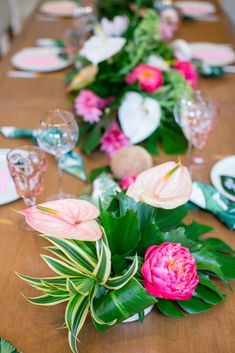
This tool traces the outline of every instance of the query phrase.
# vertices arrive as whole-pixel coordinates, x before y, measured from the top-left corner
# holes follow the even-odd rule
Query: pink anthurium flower
[[[127,195],[133,198],[137,201],[142,201],[152,206],[167,209],[172,209],[184,204],[189,200],[192,190],[192,181],[187,168],[178,163],[171,161],[149,169],[138,175],[135,182],[128,188]]]
[[[92,204],[84,200],[68,199],[58,200],[49,202],[34,206],[19,212],[24,215],[27,223],[36,230],[47,235],[61,238],[74,239],[88,241],[95,241],[101,238],[102,234],[102,230],[95,219],[99,216],[99,209]]]

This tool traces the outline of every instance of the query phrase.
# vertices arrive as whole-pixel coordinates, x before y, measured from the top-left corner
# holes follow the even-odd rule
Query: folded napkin
[[[78,178],[83,181],[87,181],[87,177],[86,173],[83,159],[81,155],[80,154],[73,151],[71,151],[65,155],[61,160],[60,163],[60,167],[66,172]],[[36,134],[35,130],[31,129],[20,129],[13,127],[2,127],[1,126],[0,131],[4,137],[9,138],[29,138],[33,140],[36,145],[37,143],[36,138]]]
[[[10,342],[0,337],[0,352],[3,353],[20,353]]]
[[[193,190],[191,195],[190,200],[193,204],[201,208],[214,214],[230,229],[235,230],[235,203],[228,202],[228,199],[221,194],[212,186],[205,183],[199,182],[193,182]]]

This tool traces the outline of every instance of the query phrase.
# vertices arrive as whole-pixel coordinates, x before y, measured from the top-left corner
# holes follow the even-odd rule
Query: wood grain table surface
[[[52,274],[40,257],[46,242],[34,232],[23,232],[18,228],[19,216],[10,209],[21,209],[25,206],[20,200],[10,205],[0,206],[0,336],[9,340],[23,353],[70,353],[67,341],[67,331],[56,329],[63,323],[64,305],[46,308],[34,306],[27,302],[22,295],[39,294],[14,275],[14,271],[33,276],[47,276]],[[223,288],[228,297],[227,303],[221,303],[211,311],[197,315],[189,315],[182,319],[169,319],[155,311],[146,317],[144,324],[137,323],[121,324],[102,334],[96,331],[88,319],[80,335],[79,349],[81,353],[235,353],[235,295]],[[22,32],[15,41],[9,54],[0,64],[0,126],[11,126],[34,128],[42,113],[53,108],[69,108],[66,98],[63,80],[63,71],[57,78],[25,79],[7,78],[6,72],[12,69],[10,62],[11,55],[24,47],[34,46],[36,38],[57,38],[62,37],[65,29],[71,25],[71,20],[61,20],[53,22],[38,21],[38,10],[27,22]],[[220,105],[220,113],[215,130],[205,149],[205,153],[211,164],[221,158],[235,153],[235,74],[231,74],[219,79],[201,79],[199,87]],[[204,41],[234,44],[234,30],[228,20],[218,8],[220,22],[187,22],[182,24],[177,37],[192,41]],[[227,229],[210,214],[203,212],[195,212],[188,217],[188,221],[193,219],[214,226],[216,229],[213,235],[223,239],[235,248],[235,234]],[[57,191],[55,161],[48,155],[48,167],[45,179],[45,191],[39,196],[38,201],[43,202],[45,198]],[[78,193],[84,185],[76,179],[64,173],[64,187],[66,192]],[[87,170],[107,163],[107,158],[98,152],[85,159]],[[28,143],[27,140],[19,139],[11,140],[0,137],[0,148],[11,148]],[[204,181],[209,181],[210,166],[200,174]],[[156,159],[156,163],[178,157],[161,156]],[[3,224],[2,219],[8,219],[7,224]]]

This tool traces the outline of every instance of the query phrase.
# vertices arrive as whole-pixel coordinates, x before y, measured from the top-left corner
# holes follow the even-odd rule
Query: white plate
[[[43,3],[40,8],[41,13],[49,15],[55,17],[73,17],[75,12],[77,8],[78,7],[76,3],[72,1],[50,1]]]
[[[26,71],[33,71],[41,73],[46,72],[51,72],[61,70],[67,68],[71,64],[69,60],[66,60],[58,56],[63,51],[59,48],[40,48],[34,47],[36,48],[26,48],[21,50],[12,56],[11,63],[15,68]]]
[[[6,156],[9,150],[10,149],[0,149],[0,205],[3,205],[16,200],[20,197],[17,195],[15,185],[11,176],[9,172],[7,163]]]
[[[215,6],[211,2],[191,1],[178,1],[174,4],[181,10],[184,15],[188,16],[197,17],[201,17],[205,16],[210,15],[216,12],[216,10]]]
[[[231,201],[235,202],[235,196],[233,196],[225,191],[222,185],[220,180],[220,176],[225,175],[235,177],[235,154],[234,156],[230,156],[222,160],[221,160],[214,165],[211,171],[210,175],[212,183],[217,190]]]
[[[232,64],[235,60],[235,53],[234,51],[229,45],[225,44],[218,44],[203,42],[199,42],[197,43],[191,43],[190,45],[192,52],[192,57],[196,59],[202,60],[205,63],[210,65],[214,65],[223,66]]]

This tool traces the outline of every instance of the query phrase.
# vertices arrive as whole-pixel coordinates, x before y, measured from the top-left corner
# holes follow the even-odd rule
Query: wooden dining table
[[[39,255],[45,252],[43,248],[48,243],[33,231],[25,232],[18,227],[22,217],[11,209],[19,210],[25,207],[22,199],[0,207],[0,335],[11,342],[23,353],[70,353],[67,341],[67,329],[58,329],[64,322],[64,304],[48,307],[32,306],[23,296],[40,295],[15,275],[15,271],[27,275],[36,277],[53,275]],[[227,296],[227,302],[222,302],[210,311],[195,315],[187,315],[183,318],[177,319],[167,318],[155,309],[145,318],[144,323],[135,322],[117,325],[103,334],[96,331],[90,319],[87,320],[79,336],[78,348],[81,353],[235,353],[235,295],[224,287],[221,287]],[[58,108],[72,109],[65,94],[64,72],[60,72],[55,75],[46,75],[42,78],[7,78],[7,72],[12,69],[11,58],[14,53],[25,47],[33,47],[37,38],[62,38],[66,28],[71,27],[73,20],[65,19],[47,21],[39,18],[39,9],[37,8],[15,40],[9,53],[0,63],[0,126],[14,126],[20,128],[35,128],[42,114],[49,109]],[[235,74],[228,74],[218,79],[200,78],[199,88],[217,103],[220,111],[214,131],[205,149],[205,155],[209,161],[206,168],[201,171],[200,178],[208,183],[211,166],[217,161],[235,153]],[[198,41],[234,44],[235,31],[227,18],[216,3],[219,20],[214,22],[194,21],[182,22],[177,37],[192,42]],[[216,228],[210,235],[222,239],[235,248],[235,233],[229,230],[212,215],[203,211],[194,211],[187,217],[186,222],[196,220]],[[47,155],[47,170],[44,180],[44,190],[37,201],[41,202],[57,191],[56,168],[53,156]],[[84,183],[64,172],[64,191],[78,195],[84,187]],[[87,173],[93,168],[107,164],[109,159],[98,151],[88,157],[84,156]],[[0,148],[12,148],[33,142],[23,139],[7,139],[0,135]],[[176,160],[177,156],[167,156],[162,153],[155,159],[156,164],[168,160]]]

